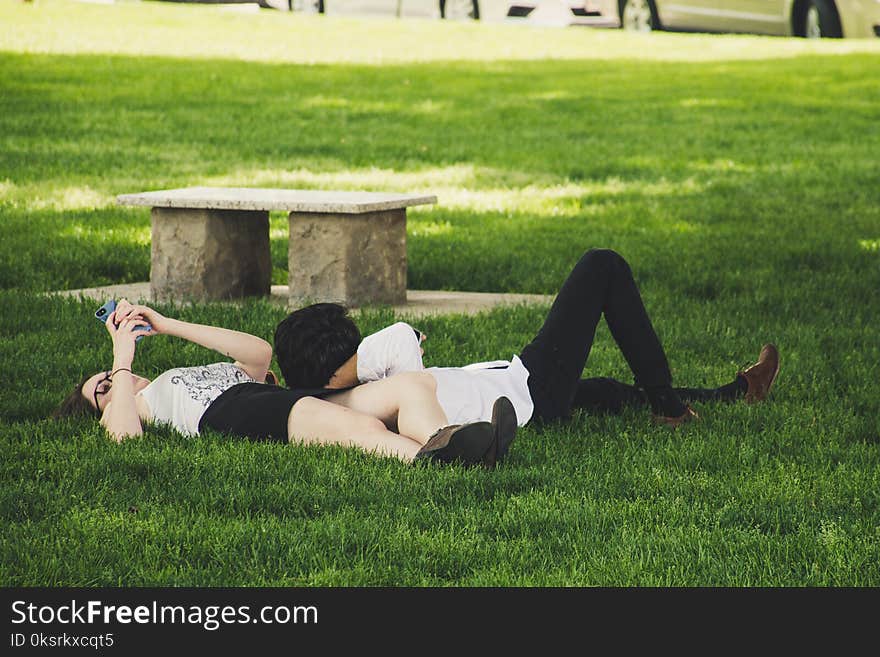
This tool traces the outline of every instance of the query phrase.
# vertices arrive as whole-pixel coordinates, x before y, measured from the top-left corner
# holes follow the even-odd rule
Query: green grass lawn
[[[101,6],[39,0],[0,4],[0,334],[0,515],[0,583],[10,585],[880,585],[880,97],[880,44],[867,41],[808,42],[792,39],[543,29],[520,26],[231,13],[217,8],[143,3]],[[197,184],[436,192],[440,204],[411,211],[408,228],[409,288],[553,293],[584,249],[612,247],[630,259],[679,384],[718,385],[756,357],[762,341],[776,341],[783,355],[782,373],[770,402],[759,406],[702,404],[702,422],[675,433],[651,426],[647,412],[633,409],[616,418],[579,414],[568,425],[522,431],[506,464],[492,472],[414,467],[337,448],[252,445],[213,434],[188,441],[163,428],[115,446],[94,423],[44,420],[82,373],[107,368],[112,354],[105,333],[91,317],[95,303],[44,296],[45,291],[145,280],[149,277],[149,211],[115,206],[115,194]],[[472,317],[424,319],[428,365],[452,365],[515,354],[540,326],[546,308],[519,307]],[[284,310],[257,299],[239,307],[217,304],[161,309],[186,319],[237,327],[269,338]],[[135,364],[148,377],[174,365],[203,363],[212,355],[170,338],[145,341]],[[626,367],[603,326],[585,371],[629,380]],[[273,278],[286,283],[286,218],[272,214]],[[366,333],[395,320],[381,308],[355,316]]]

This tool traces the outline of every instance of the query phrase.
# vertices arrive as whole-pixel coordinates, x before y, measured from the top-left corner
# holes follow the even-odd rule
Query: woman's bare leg
[[[352,410],[381,420],[388,429],[396,430],[401,434],[423,445],[436,430],[448,424],[448,420],[436,397],[436,381],[430,374],[423,372],[406,372],[384,379],[372,382],[326,397],[326,401],[338,404]]]
[[[405,436],[399,435],[388,430],[383,422],[374,417],[331,402],[311,397],[305,397],[295,403],[288,418],[288,433],[291,442],[341,445],[358,447],[369,453],[396,457],[407,462],[412,461],[423,445]]]

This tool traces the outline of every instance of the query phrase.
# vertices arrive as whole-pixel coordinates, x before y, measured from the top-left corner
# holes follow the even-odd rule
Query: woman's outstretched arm
[[[116,312],[116,321],[140,317],[152,326],[152,330],[144,335],[165,334],[181,338],[218,352],[235,360],[235,364],[256,381],[264,381],[271,362],[272,354],[272,346],[266,341],[254,335],[229,329],[193,323],[166,317],[151,308],[141,305],[134,305],[122,299],[118,304]]]

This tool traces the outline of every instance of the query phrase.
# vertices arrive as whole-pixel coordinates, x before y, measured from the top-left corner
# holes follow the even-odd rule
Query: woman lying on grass
[[[55,418],[84,413],[99,417],[102,425],[116,441],[143,434],[143,422],[168,423],[184,435],[196,435],[207,428],[258,441],[339,444],[411,461],[421,459],[493,467],[499,441],[506,447],[514,437],[516,423],[509,402],[499,399],[493,422],[477,422],[450,426],[437,400],[435,380],[426,373],[414,372],[350,389],[289,389],[265,383],[273,352],[268,342],[246,333],[167,318],[151,308],[122,300],[105,322],[113,343],[113,368],[84,378],[56,411]],[[180,337],[236,360],[203,366],[168,370],[152,381],[132,372],[137,337],[163,334]]]
[[[625,405],[651,406],[654,422],[674,428],[698,417],[688,403],[696,401],[761,401],[767,397],[778,373],[780,360],[778,351],[772,343],[763,346],[758,362],[737,375],[731,383],[712,389],[674,388],[667,358],[646,311],[628,263],[617,252],[594,248],[583,255],[561,288],[538,335],[512,360],[480,363],[461,368],[435,367],[424,370],[434,378],[439,402],[451,423],[485,420],[500,395],[512,401],[519,426],[535,420],[543,422],[570,417],[572,410],[619,413]],[[393,380],[402,372],[423,370],[419,332],[401,321],[361,341],[360,333],[343,308],[335,304],[317,304],[293,312],[277,326],[274,341],[279,365],[288,385],[347,386],[378,380]],[[608,378],[581,378],[602,315],[634,376],[635,386]],[[497,456],[499,462],[506,455],[502,447]]]

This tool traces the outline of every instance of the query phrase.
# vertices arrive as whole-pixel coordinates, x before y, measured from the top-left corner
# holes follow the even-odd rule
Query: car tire
[[[439,8],[441,19],[454,20],[480,20],[479,0],[439,0]]]
[[[835,6],[824,0],[807,0],[803,14],[800,35],[807,38],[842,38],[842,32],[839,18]]]
[[[621,29],[631,31],[646,32],[663,30],[654,0],[619,0],[619,9],[620,25]]]

